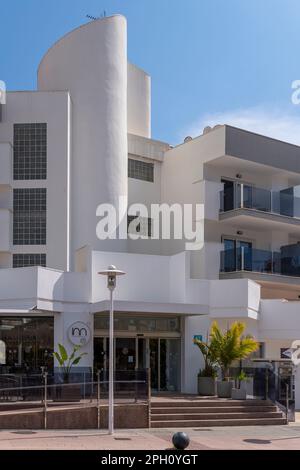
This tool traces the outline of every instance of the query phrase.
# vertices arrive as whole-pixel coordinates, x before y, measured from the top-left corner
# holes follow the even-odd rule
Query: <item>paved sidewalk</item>
[[[113,437],[102,431],[96,431],[90,430],[80,431],[0,431],[0,450],[112,450],[116,449],[123,450],[164,450],[172,448],[171,441],[175,429],[155,429],[151,430],[127,430],[117,431]],[[285,450],[300,449],[300,424],[294,423],[287,426],[262,426],[183,429],[190,436],[191,442],[189,450],[203,450],[232,449],[237,450],[256,449]]]

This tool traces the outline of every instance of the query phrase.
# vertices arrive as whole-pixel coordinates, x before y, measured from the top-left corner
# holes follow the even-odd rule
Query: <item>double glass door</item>
[[[151,368],[151,386],[154,391],[176,391],[180,390],[180,338],[171,338],[117,337],[114,342],[115,354],[114,353],[115,370],[130,370]],[[97,370],[108,370],[109,366],[109,342],[107,337],[96,337],[94,340],[94,368]]]
[[[224,272],[231,272],[243,270],[250,271],[252,270],[252,242],[240,240],[236,239],[224,238],[223,242],[224,244]]]

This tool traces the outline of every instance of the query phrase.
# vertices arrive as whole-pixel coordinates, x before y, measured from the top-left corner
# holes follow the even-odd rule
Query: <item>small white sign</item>
[[[69,327],[68,332],[68,337],[70,341],[73,345],[79,346],[83,346],[89,343],[89,342],[91,338],[91,332],[90,327],[86,324],[82,322],[75,322]]]

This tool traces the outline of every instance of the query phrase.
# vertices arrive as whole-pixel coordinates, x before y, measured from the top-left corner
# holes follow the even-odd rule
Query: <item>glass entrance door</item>
[[[160,388],[159,371],[160,373],[159,364],[159,339],[155,338],[156,339],[150,338],[149,341],[149,364],[151,375],[151,386],[152,390],[154,390],[158,391]]]
[[[136,367],[136,338],[116,338],[115,349],[115,370],[134,370]]]
[[[155,391],[176,391],[180,390],[180,338],[164,338],[116,337],[114,344],[115,352],[114,356],[115,360],[115,370],[118,371],[141,369],[151,368],[151,388]],[[109,341],[107,337],[96,337],[94,340],[94,366],[96,370],[108,371],[109,367]]]
[[[174,338],[170,339],[162,338],[151,338],[149,341],[149,348],[151,376],[151,389],[157,391],[176,391],[180,390],[180,339]]]

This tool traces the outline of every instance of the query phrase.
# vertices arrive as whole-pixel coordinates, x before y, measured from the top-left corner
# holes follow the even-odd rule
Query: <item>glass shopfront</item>
[[[40,367],[45,366],[49,369],[53,368],[54,321],[55,319],[48,317],[0,317],[0,373],[29,373],[40,372]]]
[[[128,314],[116,314],[114,323],[115,331],[114,350],[115,370],[124,370],[151,369],[151,386],[154,391],[180,391],[181,338],[180,317],[164,317],[128,316]],[[108,370],[109,366],[109,344],[108,335],[109,319],[108,315],[98,313],[95,317],[94,330],[95,328],[94,349],[94,366],[95,370]]]

